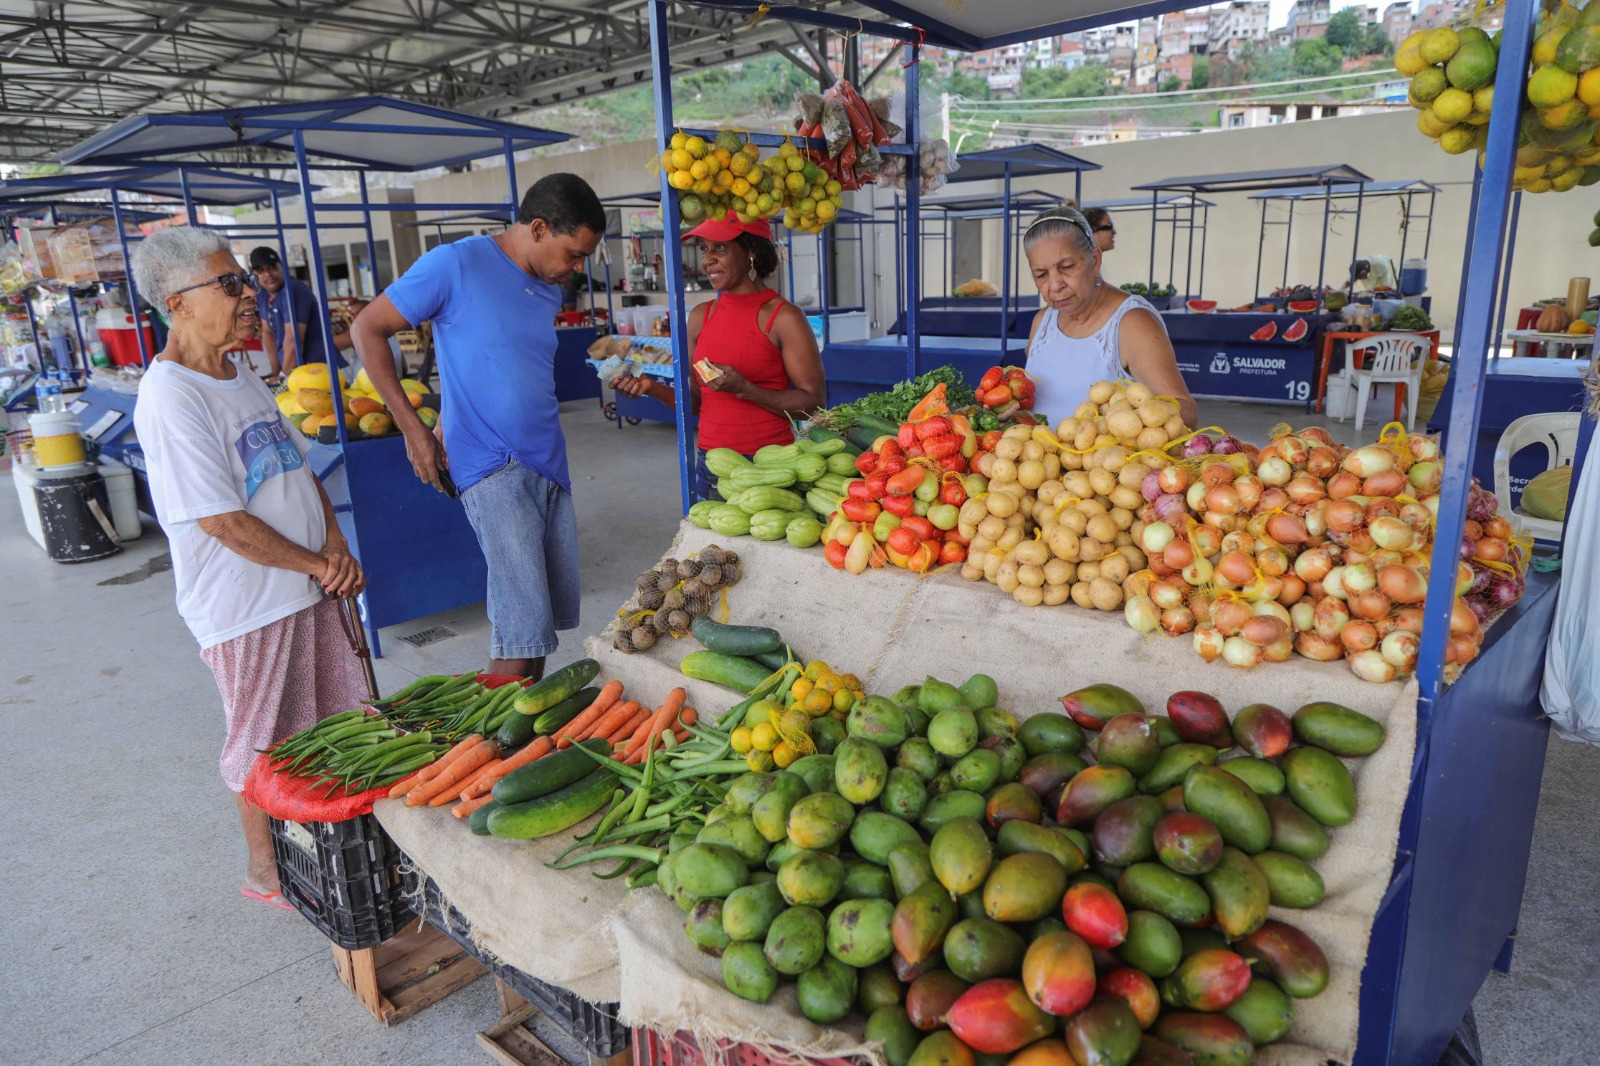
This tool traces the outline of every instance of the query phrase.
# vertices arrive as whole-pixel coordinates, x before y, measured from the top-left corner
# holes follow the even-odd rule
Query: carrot
[[[632,717],[608,735],[608,739],[612,742],[613,748],[624,747],[631,740],[635,733],[647,723],[654,713],[644,708],[639,708]]]
[[[478,769],[496,757],[497,749],[493,741],[483,740],[455,759],[431,780],[411,790],[406,799],[407,806],[421,806],[452,785],[467,779]]]
[[[489,792],[494,784],[511,772],[540,758],[554,750],[554,744],[550,736],[536,738],[512,756],[486,766],[474,777],[464,795],[469,798],[475,798]]]
[[[636,701],[624,701],[615,706],[597,721],[582,737],[574,738],[575,742],[581,742],[589,739],[610,737],[621,726],[638,713],[641,708]]]
[[[481,735],[473,734],[463,739],[441,756],[412,775],[396,783],[388,794],[388,798],[397,798],[406,795],[416,787],[431,780],[439,774],[445,766],[466,751],[474,747],[485,739]]]
[[[492,801],[493,796],[486,794],[472,799],[465,799],[452,808],[452,814],[458,818],[465,818],[479,808]]]
[[[486,773],[502,764],[505,760],[496,758],[486,763],[475,773],[470,773],[460,781],[446,787],[427,802],[434,807],[443,806],[455,800],[466,798],[466,791]]]
[[[693,707],[685,707],[679,714],[678,721],[685,727],[695,724],[698,719],[698,713]]]
[[[586,738],[589,727],[595,723],[620,699],[623,689],[621,681],[612,680],[607,682],[592,704],[570,722],[557,733],[556,748],[561,749],[569,747],[572,743]]]
[[[668,695],[665,702],[656,711],[650,722],[647,734],[642,738],[634,736],[624,754],[630,757],[641,747],[649,748],[659,734],[675,717],[685,704],[686,692],[681,688],[674,688]]]

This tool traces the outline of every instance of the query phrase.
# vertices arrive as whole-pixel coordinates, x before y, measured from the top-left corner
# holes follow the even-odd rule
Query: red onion
[[[1486,620],[1495,609],[1487,600],[1477,597],[1473,597],[1466,600],[1467,605],[1480,624]]]
[[[1182,457],[1189,458],[1210,453],[1212,452],[1212,443],[1209,437],[1202,434],[1192,438],[1183,445],[1181,451]]]
[[[1146,501],[1152,502],[1162,495],[1158,472],[1152,471],[1145,475],[1141,483],[1141,494]]]
[[[1497,501],[1493,494],[1485,492],[1474,482],[1469,497],[1467,507],[1467,518],[1485,523],[1496,515]]]
[[[1159,520],[1168,522],[1172,519],[1187,512],[1188,508],[1187,502],[1183,496],[1171,493],[1166,493],[1156,496],[1152,504],[1156,516]]]
[[[1490,583],[1486,597],[1495,609],[1510,607],[1520,600],[1524,590],[1524,581],[1520,578],[1501,577],[1497,575]]]
[[[1225,455],[1238,453],[1241,447],[1240,442],[1231,436],[1225,436],[1211,447],[1211,451],[1215,454]]]

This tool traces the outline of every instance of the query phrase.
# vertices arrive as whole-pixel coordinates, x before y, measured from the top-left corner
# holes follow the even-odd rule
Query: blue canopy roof
[[[1152,197],[1135,197],[1087,202],[1082,206],[1086,208],[1098,208],[1106,210],[1137,211],[1150,211],[1152,207]],[[1214,202],[1203,199],[1191,193],[1174,193],[1154,198],[1156,207],[1174,207],[1181,208],[1190,206],[1203,207],[1215,206]]]
[[[948,183],[1004,179],[1008,167],[1012,179],[1101,169],[1100,165],[1044,145],[1031,143],[1016,146],[997,148],[967,153],[958,156],[958,168],[949,175]]]
[[[1136,191],[1158,192],[1163,191],[1185,191],[1199,193],[1247,192],[1266,189],[1283,189],[1314,185],[1319,186],[1350,182],[1370,183],[1373,179],[1345,163],[1325,165],[1283,168],[1169,178],[1131,187]]]
[[[40,199],[66,199],[75,195],[111,191],[165,197],[182,201],[183,178],[178,167],[163,165],[59,173],[43,177],[14,179],[0,182],[0,202]],[[239,205],[255,203],[268,199],[273,192],[289,195],[299,194],[299,184],[244,174],[231,173],[201,168],[188,168],[188,183],[192,199],[198,204]]]
[[[1401,181],[1371,182],[1361,185],[1314,186],[1261,192],[1252,195],[1251,199],[1300,199],[1347,198],[1403,195],[1407,193],[1438,192],[1439,187],[1420,178]]]
[[[871,9],[912,28],[867,22],[828,11],[747,0],[695,0],[701,3],[747,11],[761,17],[776,17],[807,24],[837,28],[847,32],[860,31],[967,51],[977,51],[1116,23],[1136,20],[1195,6],[1193,0],[1006,0],[1000,3],[959,2],[955,0],[857,0],[856,6]]]
[[[474,223],[490,223],[507,224],[509,220],[504,213],[497,214],[483,211],[465,211],[446,214],[419,220],[399,223],[402,228]],[[505,211],[509,212],[514,210],[509,205]]]
[[[148,163],[160,159],[195,159],[202,154],[245,148],[292,154],[295,132],[301,130],[308,155],[376,169],[410,171],[457,164],[501,153],[509,136],[512,152],[568,140],[568,134],[461,113],[383,96],[369,96],[321,102],[285,104],[236,109],[132,116],[77,144],[61,155],[66,164]]]
[[[1014,191],[1009,201],[998,195],[943,199],[926,199],[921,201],[920,208],[923,213],[938,211],[948,215],[961,215],[966,216],[999,214],[1004,211],[1022,211],[1043,210],[1060,205],[1063,201],[1062,195],[1038,190]]]

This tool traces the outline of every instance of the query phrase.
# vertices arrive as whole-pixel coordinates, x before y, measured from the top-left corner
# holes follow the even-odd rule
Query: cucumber
[[[533,718],[535,735],[550,735],[571,721],[591,705],[600,693],[600,688],[590,686],[581,690],[561,703]]]
[[[474,835],[485,836],[491,835],[487,824],[490,814],[502,806],[499,802],[492,800],[473,811],[468,820],[469,828]]]
[[[599,662],[585,657],[557,671],[530,687],[516,699],[515,706],[517,711],[525,715],[537,715],[558,705],[576,693],[596,677],[599,671]]]
[[[493,836],[512,839],[534,839],[558,833],[575,825],[599,811],[608,801],[618,781],[617,775],[610,770],[597,767],[595,771],[560,790],[523,803],[497,807],[486,820],[488,831]]]
[[[493,786],[491,793],[496,801],[507,806],[526,802],[553,793],[586,777],[600,765],[587,752],[603,756],[611,755],[610,741],[603,737],[591,739],[541,758],[506,775]]]
[[[871,448],[874,442],[881,436],[895,437],[899,431],[898,425],[880,417],[869,414],[857,414],[856,425],[848,432],[847,436],[850,442],[866,450]]]
[[[792,656],[794,660],[804,662],[799,655],[789,646],[785,646],[777,650],[750,655],[749,658],[772,671],[780,670],[789,661],[788,656]]]
[[[820,444],[829,441],[838,441],[843,442],[844,446],[840,451],[850,454],[852,458],[860,454],[861,449],[852,444],[842,435],[828,428],[817,426],[812,426],[807,431],[807,439]]]
[[[752,656],[759,653],[777,651],[782,645],[782,636],[774,629],[766,627],[727,625],[702,615],[694,618],[691,625],[691,632],[708,650],[731,656]]]
[[[686,654],[680,665],[681,672],[690,678],[708,681],[748,694],[758,687],[772,672],[762,665],[750,659],[707,651],[699,651]]]

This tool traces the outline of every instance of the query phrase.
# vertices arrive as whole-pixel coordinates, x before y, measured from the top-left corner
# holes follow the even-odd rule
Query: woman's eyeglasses
[[[1114,225],[1108,224],[1098,226],[1094,227],[1094,232],[1108,232],[1115,233]]]
[[[247,285],[253,291],[260,291],[257,275],[253,273],[246,275],[231,272],[222,274],[174,291],[170,295],[175,295],[215,284],[219,285],[225,295],[231,298],[240,296]]]

